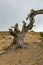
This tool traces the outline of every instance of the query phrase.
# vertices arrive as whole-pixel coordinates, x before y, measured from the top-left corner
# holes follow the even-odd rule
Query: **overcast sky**
[[[30,11],[32,9],[36,10],[39,9],[43,9],[43,0],[0,0],[0,29],[1,31],[4,30],[2,31],[7,30],[11,27],[9,26],[15,25],[15,23],[18,23],[19,25],[20,30],[22,26],[22,22],[23,20],[26,21],[27,24],[28,24],[29,21],[27,21],[26,20],[27,15]],[[43,31],[43,15],[39,15],[35,17],[35,27],[33,29],[36,31]]]

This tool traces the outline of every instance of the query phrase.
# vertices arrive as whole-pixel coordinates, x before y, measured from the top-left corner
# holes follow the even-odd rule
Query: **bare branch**
[[[12,36],[16,37],[17,36],[11,28],[10,27],[9,31]]]
[[[32,9],[30,13],[29,15],[28,13],[28,17],[26,19],[27,21],[29,17],[33,17],[39,14],[43,14],[43,9],[39,10],[34,10]]]
[[[32,9],[30,13],[30,14],[27,15],[29,16],[25,19],[28,20],[29,18],[30,22],[27,26],[26,23],[27,22],[23,21],[23,26],[21,32],[18,28],[18,23],[16,23],[14,27],[11,27],[14,28],[14,32],[11,28],[10,31],[10,34],[14,37],[16,38],[12,41],[18,46],[16,47],[22,47],[20,48],[26,47],[24,43],[24,39],[26,32],[29,32],[27,31],[32,29],[34,25],[33,25],[35,21],[34,16],[38,15],[39,14],[43,14],[43,9],[39,10],[34,10]],[[16,42],[15,43],[15,41],[16,41]]]
[[[32,29],[34,25],[33,25],[35,21],[34,16],[38,15],[39,14],[43,14],[43,9],[39,10],[34,10],[32,9],[30,13],[30,14],[27,15],[29,16],[25,19],[28,20],[29,18],[30,22],[27,26],[25,25],[23,25],[22,32],[25,32],[26,34],[27,31]]]
[[[26,19],[27,21],[29,17],[30,22],[27,26],[27,31],[32,29],[34,25],[33,25],[35,21],[34,16],[38,15],[39,14],[43,14],[43,9],[39,10],[34,10],[32,9],[30,13]]]

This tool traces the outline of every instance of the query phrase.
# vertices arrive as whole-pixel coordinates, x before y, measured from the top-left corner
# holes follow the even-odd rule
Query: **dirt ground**
[[[19,49],[21,48],[17,49],[16,50],[13,46],[12,48],[5,51],[4,49],[6,49],[12,42],[13,41],[11,36],[9,34],[5,35],[7,34],[4,35],[2,32],[3,35],[0,34],[0,65],[43,65],[43,49],[38,45],[41,44],[41,39],[40,41],[41,36],[40,38],[40,33],[34,32],[28,32],[25,37],[24,41],[28,44],[28,48]],[[2,54],[1,55],[1,53],[2,53]]]

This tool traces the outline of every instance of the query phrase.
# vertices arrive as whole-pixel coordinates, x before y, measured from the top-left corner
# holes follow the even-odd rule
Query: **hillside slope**
[[[0,56],[0,65],[43,65],[43,50],[39,45],[41,42],[40,37],[41,39],[40,34],[41,33],[33,32],[28,32],[25,37],[24,41],[27,42],[28,46],[28,48],[22,49],[18,48],[20,49],[15,49],[13,46],[12,48],[5,51],[4,50],[5,48],[9,46],[12,42],[13,41],[12,37],[8,34],[4,33],[6,34],[0,33],[0,54],[3,52],[5,52],[1,55]],[[2,34],[4,35],[1,35]]]

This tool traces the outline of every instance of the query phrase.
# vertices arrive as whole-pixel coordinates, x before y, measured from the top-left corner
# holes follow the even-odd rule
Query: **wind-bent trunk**
[[[39,10],[36,11],[36,10],[33,10],[33,8],[28,16],[26,19],[27,21],[29,17],[30,23],[26,26],[26,23],[24,22],[23,27],[22,27],[22,30],[17,32],[15,31],[15,28],[14,31],[12,29],[9,29],[10,34],[14,37],[14,39],[13,42],[17,47],[21,47],[22,48],[26,47],[25,42],[24,42],[24,37],[25,37],[25,35],[30,30],[33,28],[33,25],[35,21],[34,16],[38,15],[38,14],[43,14],[43,9]],[[16,28],[18,30],[18,28]],[[14,28],[17,26],[14,27]],[[16,33],[15,32],[16,32]]]

